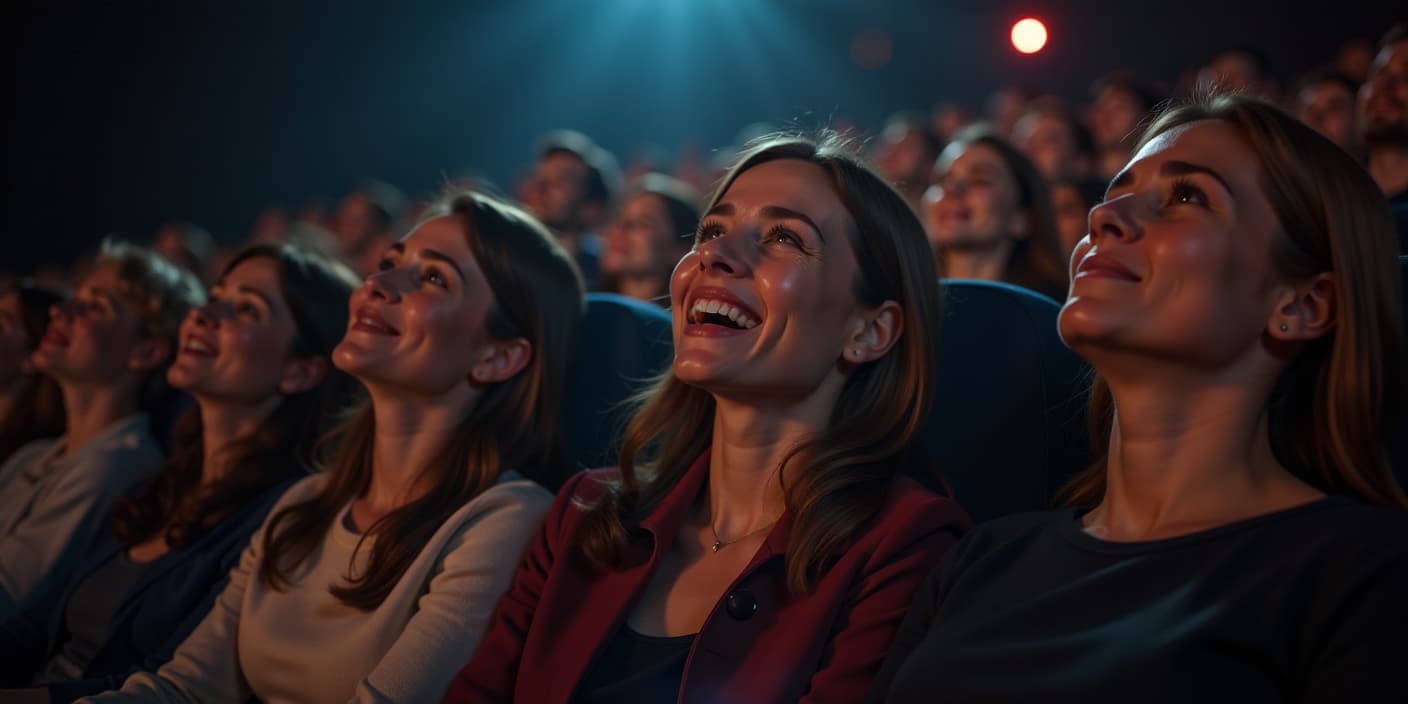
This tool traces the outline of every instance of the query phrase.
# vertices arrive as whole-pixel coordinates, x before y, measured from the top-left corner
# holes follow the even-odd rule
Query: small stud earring
[[[1279,330],[1282,332],[1286,332],[1290,329],[1286,323],[1281,323],[1279,326]]]
[[[861,350],[857,349],[853,349],[851,354],[855,357],[860,357],[861,353]]]

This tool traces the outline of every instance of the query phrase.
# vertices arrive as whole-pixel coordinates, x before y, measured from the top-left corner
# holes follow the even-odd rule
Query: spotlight
[[[1024,18],[1014,24],[1011,31],[1011,40],[1014,47],[1023,54],[1032,54],[1038,52],[1045,46],[1048,36],[1046,28],[1039,20],[1032,18]]]

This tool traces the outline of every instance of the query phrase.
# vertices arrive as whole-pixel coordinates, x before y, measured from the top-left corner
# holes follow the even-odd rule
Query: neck
[[[786,408],[764,407],[717,397],[711,448],[708,489],[708,504],[704,514],[720,537],[726,540],[758,531],[776,521],[787,507],[778,474],[785,456],[805,440],[818,434],[827,427],[831,408],[839,391],[838,382],[828,405],[816,397]],[[794,465],[790,469],[794,477],[799,468]]]
[[[633,298],[646,301],[652,301],[664,295],[668,295],[668,290],[662,283],[660,277],[655,275],[624,275],[618,278],[617,287],[620,294]]]
[[[1010,241],[1005,241],[1002,246],[976,249],[948,247],[944,249],[941,258],[944,278],[956,278],[1001,281],[1005,276],[1011,248]]]
[[[1392,145],[1375,147],[1369,151],[1368,170],[1374,181],[1385,195],[1393,195],[1408,189],[1408,148]]]
[[[0,386],[0,421],[7,419],[16,411],[24,395],[35,384],[35,377],[27,374],[16,374],[14,379],[10,383]]]
[[[202,484],[211,484],[226,475],[231,469],[227,450],[237,446],[239,442],[249,439],[257,432],[282,401],[282,396],[276,393],[264,399],[251,403],[233,403],[197,397],[201,415],[202,446],[203,458],[201,478]]]
[[[1108,449],[1106,493],[1098,506],[1085,517],[1090,533],[1111,540],[1148,540],[1194,532],[1308,501],[1318,493],[1295,478],[1272,456],[1265,405],[1276,377],[1275,373],[1225,373],[1209,379],[1208,374],[1168,368],[1152,375],[1146,367],[1137,374],[1106,376],[1115,402],[1116,414]]]
[[[426,493],[430,488],[422,485],[423,471],[435,461],[448,439],[456,430],[477,399],[478,395],[466,382],[450,392],[436,398],[370,391],[375,421],[371,482],[362,501],[370,513],[382,514],[408,504]]]
[[[138,382],[134,379],[124,379],[107,384],[90,385],[61,382],[61,390],[66,414],[65,453],[76,451],[109,425],[138,411]]]

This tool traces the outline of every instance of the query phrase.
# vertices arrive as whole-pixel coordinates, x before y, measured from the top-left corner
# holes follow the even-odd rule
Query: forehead
[[[719,204],[730,204],[742,212],[765,206],[780,206],[807,214],[826,234],[849,227],[851,220],[826,174],[820,166],[797,159],[779,159],[756,165],[738,175],[720,199]]]
[[[1256,187],[1259,171],[1257,156],[1230,124],[1220,120],[1201,120],[1177,126],[1162,133],[1152,139],[1134,156],[1126,170],[1131,170],[1140,164],[1157,165],[1165,161],[1185,161],[1214,169],[1235,188],[1242,187],[1238,190]]]
[[[1408,40],[1400,40],[1385,47],[1378,52],[1373,63],[1373,70],[1377,71],[1387,67],[1402,68],[1408,68]]]
[[[662,216],[665,212],[665,206],[659,197],[649,192],[641,192],[630,197],[622,207],[623,212],[637,217],[656,216]]]
[[[980,142],[972,142],[965,144],[956,144],[946,150],[939,164],[939,171],[944,172],[954,169],[971,169],[979,167],[994,169],[1003,172],[1007,172],[1007,167],[1000,153],[990,145]]]
[[[538,161],[538,170],[543,173],[548,173],[562,175],[584,175],[587,168],[584,162],[576,156],[568,152],[556,151],[545,155]]]
[[[217,284],[227,288],[243,286],[255,288],[263,292],[271,294],[277,294],[280,287],[280,272],[277,263],[268,256],[254,256],[240,262],[223,275]]]
[[[77,291],[98,291],[114,295],[118,293],[120,283],[118,273],[119,265],[115,262],[106,262],[96,267],[77,287]]]

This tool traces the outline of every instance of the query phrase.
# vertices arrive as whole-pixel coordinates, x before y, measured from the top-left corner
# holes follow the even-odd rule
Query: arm
[[[949,552],[940,568],[934,571],[921,585],[917,591],[915,599],[899,628],[877,676],[871,687],[867,702],[878,704],[885,701],[891,686],[899,669],[929,632],[933,617],[940,600],[940,585],[947,567],[953,560],[953,556],[959,551],[955,550]]]
[[[952,501],[936,499],[932,502],[925,502],[909,517],[887,519],[902,527],[897,537],[901,540],[877,550],[871,562],[874,569],[859,580],[842,612],[841,622],[826,648],[819,669],[811,678],[808,693],[800,700],[807,703],[863,701],[870,688],[920,585],[966,528],[967,519]]]
[[[543,525],[532,540],[507,592],[499,602],[481,647],[454,677],[444,698],[444,702],[512,702],[521,656],[535,611],[562,540],[563,520],[568,511],[573,510],[571,502],[585,474],[580,472],[566,483],[551,508]]]
[[[477,500],[485,504],[446,547],[441,567],[429,582],[429,591],[418,600],[416,613],[373,671],[359,683],[352,702],[414,702],[433,701],[443,696],[457,669],[476,651],[498,598],[507,590],[518,560],[552,502],[550,494],[537,485],[524,482],[491,489]]]

